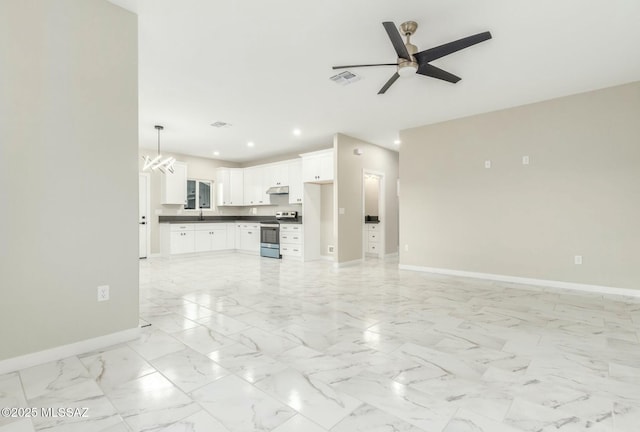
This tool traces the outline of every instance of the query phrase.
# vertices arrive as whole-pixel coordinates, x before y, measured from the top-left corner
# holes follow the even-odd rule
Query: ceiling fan
[[[405,44],[400,33],[393,22],[382,22],[384,27],[398,56],[397,63],[391,63],[336,66],[332,69],[380,66],[397,66],[397,70],[377,94],[384,94],[400,76],[407,76],[415,73],[453,83],[457,83],[461,78],[428,63],[432,61],[487,40],[492,37],[490,32],[483,32],[419,52],[417,51],[417,47],[410,42],[410,38],[416,31],[418,24],[412,20],[400,24],[400,30],[406,38]]]

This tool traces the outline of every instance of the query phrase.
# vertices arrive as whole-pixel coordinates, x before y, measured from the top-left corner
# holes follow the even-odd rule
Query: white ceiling
[[[331,146],[333,133],[341,132],[390,148],[402,129],[640,80],[640,0],[407,0],[399,1],[377,0],[110,0],[138,14],[139,37],[140,147],[156,148],[157,140],[154,124],[165,125],[160,141],[164,150],[207,157],[219,150],[217,158],[240,162]],[[384,96],[376,93],[394,71],[394,67],[351,69],[363,79],[344,87],[331,82],[332,65],[395,62],[396,56],[381,23],[388,20],[398,24],[408,20],[418,21],[419,27],[411,41],[422,50],[489,29],[494,39],[435,61],[435,65],[462,77],[458,85],[420,76],[399,79]],[[209,125],[216,121],[230,122],[233,127],[218,130]],[[296,126],[303,131],[298,138],[291,133]],[[248,148],[246,142],[255,141],[255,147]]]

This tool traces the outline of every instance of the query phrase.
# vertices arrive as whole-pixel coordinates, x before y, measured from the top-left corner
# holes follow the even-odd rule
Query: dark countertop
[[[226,223],[238,221],[251,221],[255,222],[268,221],[275,221],[275,216],[224,216],[220,215],[212,216],[204,216],[203,220],[201,220],[199,215],[181,215],[179,216],[159,216],[158,223]],[[302,224],[302,215],[295,219],[286,219],[279,220],[280,223],[285,224]]]

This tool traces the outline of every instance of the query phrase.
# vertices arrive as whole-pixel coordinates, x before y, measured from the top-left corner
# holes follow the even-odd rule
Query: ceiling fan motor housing
[[[407,41],[405,45],[409,54],[411,58],[411,61],[407,60],[403,58],[398,58],[398,74],[401,76],[409,76],[415,74],[419,66],[414,56],[418,51],[416,46]]]

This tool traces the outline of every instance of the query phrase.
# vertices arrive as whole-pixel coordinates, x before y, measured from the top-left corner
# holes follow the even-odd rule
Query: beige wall
[[[640,239],[640,83],[636,83],[562,98],[520,107],[403,131],[400,156],[401,184],[400,192],[401,264],[638,289],[640,285],[639,247]],[[574,265],[574,255],[583,255],[583,265]],[[524,166],[521,161],[524,155],[530,156],[530,165]],[[492,168],[484,169],[484,160],[491,160]]]
[[[334,200],[336,204],[338,262],[343,263],[359,259],[363,257],[362,240],[364,219],[363,206],[363,170],[367,170],[384,173],[385,207],[385,215],[380,217],[385,229],[385,254],[397,253],[398,237],[398,200],[396,189],[398,174],[398,153],[343,134],[336,134],[334,144],[336,163],[336,196]],[[356,148],[362,149],[362,155],[353,155]],[[339,214],[340,207],[345,210],[344,214]]]
[[[328,256],[333,258],[335,254],[328,253],[328,245],[335,245],[334,230],[334,184],[324,184],[320,186],[321,200],[321,204],[320,227],[321,231],[320,240],[320,256]]]
[[[2,276],[0,308],[0,360],[138,327],[137,159],[138,155],[137,34],[136,16],[103,0],[59,0],[55,2],[26,0],[0,2],[0,192],[3,208],[0,229],[0,272]],[[97,285],[110,284],[111,300],[97,303]]]

